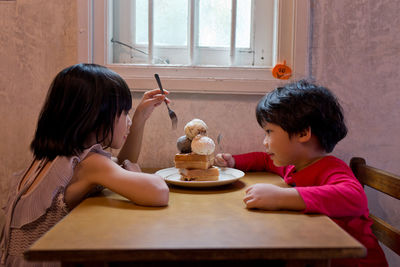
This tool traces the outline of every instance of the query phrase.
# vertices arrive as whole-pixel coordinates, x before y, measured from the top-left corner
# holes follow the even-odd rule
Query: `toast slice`
[[[214,162],[214,154],[208,155],[201,155],[192,153],[182,154],[184,153],[180,154],[176,154],[174,159],[175,167],[179,169],[201,169],[205,170],[211,168]]]
[[[205,170],[203,169],[179,169],[179,171],[181,175],[181,180],[186,181],[215,181],[219,179],[219,168],[215,167],[212,167]]]

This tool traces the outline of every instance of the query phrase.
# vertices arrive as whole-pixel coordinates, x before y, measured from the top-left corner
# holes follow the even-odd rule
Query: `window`
[[[111,42],[112,56],[111,63],[189,66],[271,66],[273,62],[274,42],[276,38],[264,38],[268,36],[274,37],[274,1],[233,0],[203,0],[199,1],[177,0],[158,0],[154,1],[142,0],[131,1],[113,0],[112,5],[112,17],[108,23],[112,23]],[[256,31],[256,25],[263,25],[263,35]]]
[[[271,70],[275,64],[284,62],[291,67],[295,76],[302,77],[307,75],[308,0],[99,0],[79,0],[79,60],[105,65],[122,75],[133,90],[145,90],[156,87],[153,73],[158,73],[162,79],[165,87],[173,91],[219,93],[264,93],[276,85],[279,81],[272,77]]]

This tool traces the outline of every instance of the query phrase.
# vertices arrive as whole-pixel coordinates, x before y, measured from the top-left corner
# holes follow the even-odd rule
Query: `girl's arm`
[[[168,204],[169,194],[169,190],[164,180],[161,176],[154,174],[150,174],[139,172],[135,172],[124,169],[108,158],[95,152],[88,156],[76,167],[74,175],[74,182],[69,185],[65,194],[65,202],[71,207],[77,205],[90,190],[90,189],[99,184],[127,198],[136,204],[147,206],[164,206]]]
[[[125,143],[121,149],[118,155],[118,163],[122,164],[123,161],[127,159],[133,163],[137,162],[140,153],[143,135],[145,123],[150,116],[154,109],[154,108],[158,106],[166,99],[159,89],[154,89],[144,93],[143,97],[136,109],[132,119],[132,123],[129,134]],[[170,93],[166,90],[164,90],[165,94]],[[166,102],[169,102],[168,98]]]

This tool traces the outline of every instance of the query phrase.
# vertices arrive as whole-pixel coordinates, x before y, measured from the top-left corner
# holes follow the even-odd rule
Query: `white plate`
[[[184,181],[180,180],[179,170],[174,167],[163,169],[156,172],[156,173],[164,178],[167,183],[181,186],[190,187],[207,187],[218,186],[232,183],[244,176],[244,172],[233,168],[229,168],[219,167],[219,179],[215,181]]]

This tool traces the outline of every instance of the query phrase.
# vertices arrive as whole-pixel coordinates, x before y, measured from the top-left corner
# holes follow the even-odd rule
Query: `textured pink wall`
[[[400,92],[399,88],[400,80],[399,64],[400,60],[400,18],[398,14],[400,10],[400,2],[387,0],[379,1],[362,1],[336,0],[334,1],[313,1],[313,24],[311,51],[312,59],[311,63],[313,76],[321,83],[332,89],[342,101],[345,111],[349,128],[349,134],[337,147],[334,152],[338,156],[347,161],[353,156],[363,156],[370,165],[385,169],[394,173],[400,174]],[[400,214],[399,201],[366,188],[370,210],[383,218],[388,220],[395,226],[400,227]],[[400,266],[400,257],[392,253],[386,253],[393,266]]]
[[[36,120],[51,80],[55,74],[65,66],[75,63],[77,56],[76,19],[76,2],[60,0],[50,1],[40,0],[19,0],[15,1],[0,2],[0,123],[1,127],[0,136],[0,187],[0,205],[5,203],[9,183],[13,173],[25,167],[30,160],[29,145],[34,132]]]
[[[398,89],[400,79],[398,66],[400,54],[400,20],[398,16],[400,6],[398,1],[314,1],[314,11],[311,53],[312,57],[312,74],[320,82],[332,89],[341,100],[344,106],[350,131],[348,137],[337,147],[336,152],[347,158],[357,153],[365,157],[372,164],[396,173],[400,173],[400,152],[400,138],[398,134],[400,130],[400,93]]]
[[[350,130],[346,139],[339,143],[333,154],[348,162],[353,155],[366,157],[368,163],[400,174],[400,112],[400,93],[399,89],[400,79],[398,64],[400,60],[400,1],[335,0],[331,1],[312,1],[312,11],[311,74],[322,84],[332,89],[342,101]],[[76,62],[77,54],[76,2],[60,0],[20,0],[13,2],[0,2],[0,124],[2,128],[0,135],[0,205],[4,204],[12,173],[27,165],[31,157],[28,150],[38,114],[51,79],[61,69]],[[262,150],[263,133],[257,124],[254,113],[255,106],[260,96],[183,94],[171,93],[172,107],[177,113],[180,120],[177,131],[170,131],[170,122],[164,106],[156,110],[146,126],[141,156],[138,162],[144,167],[170,167],[173,163],[173,156],[177,151],[175,145],[176,139],[183,134],[183,124],[196,117],[203,119],[209,125],[211,137],[215,138],[219,132],[223,134],[223,147],[225,151],[233,153]],[[367,189],[371,209],[399,226],[400,212],[398,203]],[[400,266],[399,257],[389,255],[393,266]],[[141,94],[135,94],[134,105],[138,103]]]

